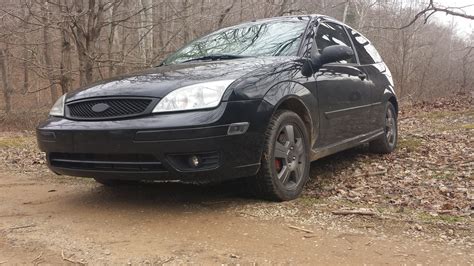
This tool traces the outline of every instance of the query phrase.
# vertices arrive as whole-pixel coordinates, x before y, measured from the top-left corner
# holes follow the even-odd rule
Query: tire
[[[110,178],[94,178],[95,181],[107,187],[116,187],[128,185],[135,185],[140,183],[140,181],[124,180]]]
[[[385,154],[391,153],[396,147],[398,138],[397,115],[396,111],[392,103],[388,102],[385,109],[384,124],[384,134],[378,138],[374,140],[369,143],[369,147],[370,151],[374,153]]]
[[[297,198],[301,193],[305,184],[309,180],[310,159],[309,161],[310,144],[307,129],[302,120],[296,113],[286,110],[278,110],[273,116],[270,121],[266,132],[260,170],[252,180],[253,185],[253,189],[257,197],[274,201],[285,201]]]

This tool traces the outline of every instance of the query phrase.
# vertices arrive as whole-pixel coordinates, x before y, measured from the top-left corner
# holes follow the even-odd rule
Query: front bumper
[[[51,117],[37,128],[37,137],[39,148],[47,154],[48,165],[55,173],[76,176],[106,178],[146,180],[215,181],[254,175],[259,170],[264,132],[271,113],[270,105],[263,101],[244,101],[240,102],[224,102],[217,108],[212,110],[152,115],[132,119],[111,121],[74,121],[62,118]],[[228,135],[229,125],[248,121],[250,126],[244,134]],[[198,156],[201,165],[192,168],[189,161],[192,156]]]

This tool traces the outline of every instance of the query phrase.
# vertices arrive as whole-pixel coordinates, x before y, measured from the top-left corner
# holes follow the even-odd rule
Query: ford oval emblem
[[[108,104],[104,103],[99,103],[97,104],[96,104],[91,107],[92,111],[96,112],[97,113],[103,112],[110,108],[110,106]]]

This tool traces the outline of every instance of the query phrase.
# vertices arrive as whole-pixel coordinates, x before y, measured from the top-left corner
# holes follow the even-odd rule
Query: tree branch
[[[427,23],[429,18],[434,14],[438,12],[443,12],[449,15],[460,17],[467,19],[474,20],[474,15],[471,15],[464,13],[452,10],[452,8],[448,7],[439,7],[435,6],[434,1],[435,0],[430,0],[428,6],[416,14],[414,18],[407,24],[401,27],[382,27],[382,29],[394,29],[401,30],[409,27],[413,25],[420,17],[424,16],[424,24],[426,24]]]

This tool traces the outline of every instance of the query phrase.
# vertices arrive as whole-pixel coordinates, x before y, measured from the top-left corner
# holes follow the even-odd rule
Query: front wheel
[[[398,136],[397,118],[397,114],[393,105],[391,102],[388,102],[385,109],[384,130],[384,134],[377,139],[374,140],[369,143],[369,147],[372,152],[384,154],[391,153],[396,147]]]
[[[261,167],[254,181],[254,185],[258,196],[267,199],[277,201],[283,201],[295,199],[301,194],[304,185],[309,178],[310,161],[309,156],[310,146],[309,141],[308,132],[302,120],[296,113],[286,110],[280,110],[275,113],[270,122],[266,133],[263,153],[261,161]]]

